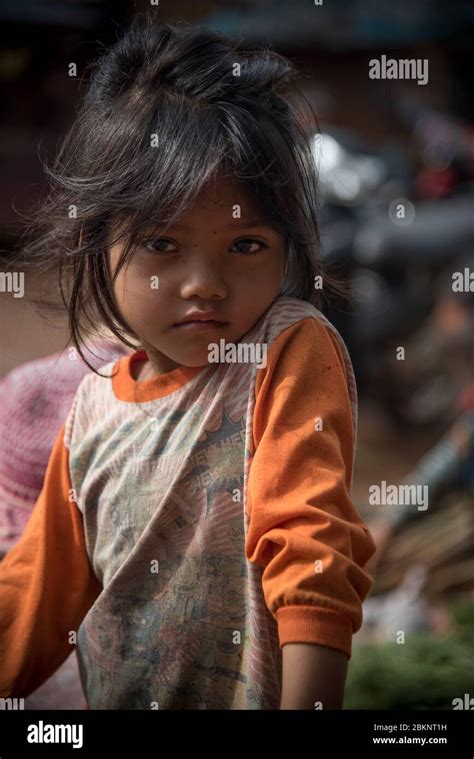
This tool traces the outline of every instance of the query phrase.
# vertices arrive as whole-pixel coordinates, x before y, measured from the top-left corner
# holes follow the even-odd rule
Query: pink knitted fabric
[[[0,381],[0,558],[17,542],[31,513],[42,486],[46,468],[54,441],[66,417],[81,379],[91,371],[74,350],[69,348],[61,352],[22,364],[11,371]],[[126,347],[114,339],[90,344],[84,352],[88,360],[96,369],[129,352]]]
[[[71,348],[64,351],[25,363],[17,367],[0,380],[0,560],[20,537],[40,492],[52,447],[59,430],[66,418],[81,379],[91,370]],[[26,709],[87,709],[80,681],[76,652],[72,652],[58,670],[38,689],[25,700]],[[126,354],[129,350],[118,341],[111,340],[93,343],[83,351],[92,366],[97,369],[114,359]]]

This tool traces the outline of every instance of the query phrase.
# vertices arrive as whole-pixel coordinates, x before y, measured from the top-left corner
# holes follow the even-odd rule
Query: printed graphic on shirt
[[[246,559],[245,542],[248,526],[246,489],[253,455],[252,428],[257,367],[249,363],[208,366],[170,394],[142,403],[123,402],[115,396],[111,382],[91,374],[82,382],[66,425],[65,445],[69,448],[71,481],[84,522],[86,545],[91,564],[104,589],[79,626],[77,650],[84,693],[91,709],[278,709],[281,689],[281,651],[276,620],[266,606],[262,591],[262,567]],[[309,316],[327,322],[313,305],[291,298],[280,298],[244,338],[271,345],[284,329]],[[345,357],[355,429],[357,402],[350,360]]]

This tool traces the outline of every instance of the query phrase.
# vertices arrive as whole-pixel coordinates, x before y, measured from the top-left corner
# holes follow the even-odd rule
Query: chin
[[[183,365],[190,367],[201,367],[209,365],[207,354],[204,357],[200,358],[197,357],[193,359],[190,359],[185,362],[183,362]]]

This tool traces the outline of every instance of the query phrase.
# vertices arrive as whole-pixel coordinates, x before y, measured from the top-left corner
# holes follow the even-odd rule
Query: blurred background
[[[319,171],[323,253],[328,268],[352,285],[353,297],[337,300],[324,311],[344,338],[352,357],[358,384],[360,408],[354,502],[371,529],[379,549],[369,568],[375,573],[374,588],[364,605],[364,626],[355,636],[344,707],[356,709],[450,709],[474,689],[474,135],[472,38],[474,5],[468,2],[361,0],[244,0],[149,2],[38,2],[3,0],[0,9],[0,167],[0,248],[5,261],[18,242],[24,217],[46,187],[41,161],[51,162],[60,139],[70,125],[85,85],[80,74],[136,12],[147,12],[162,20],[184,19],[250,42],[265,42],[292,60],[301,72],[299,89],[318,117],[319,133],[308,116],[307,126]],[[88,368],[83,367],[59,389],[56,403],[33,394],[39,360],[64,352],[67,341],[66,317],[44,322],[30,305],[36,278],[28,276],[24,299],[0,287],[0,437],[5,441],[0,449],[0,557],[18,540],[40,488],[44,471],[39,464],[29,482],[15,481],[13,419],[34,407],[44,411],[44,434],[37,429],[44,466],[77,384]],[[27,708],[84,708],[73,653],[60,670],[27,700]],[[411,78],[392,66],[392,75],[373,79],[373,61],[414,61]],[[428,486],[429,508],[408,501],[400,486]],[[385,484],[398,487],[398,502],[377,502],[372,494]],[[77,78],[67,75],[70,62],[77,64]],[[29,386],[29,409],[20,406]]]

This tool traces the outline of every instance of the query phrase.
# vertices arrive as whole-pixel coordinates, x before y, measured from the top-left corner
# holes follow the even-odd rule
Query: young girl
[[[164,26],[138,15],[125,36],[99,61],[76,122],[58,156],[51,193],[39,216],[45,230],[26,250],[29,261],[58,268],[74,346],[82,354],[83,324],[104,324],[134,352],[89,373],[79,384],[71,409],[55,440],[41,492],[22,536],[0,565],[0,696],[26,696],[44,682],[76,646],[85,698],[90,709],[217,709],[340,708],[353,634],[362,624],[362,604],[373,583],[364,567],[376,548],[350,497],[356,437],[356,390],[350,359],[340,336],[319,310],[322,272],[318,256],[315,183],[311,151],[290,96],[295,73],[288,61],[271,51],[234,45],[221,36],[181,23]]]

